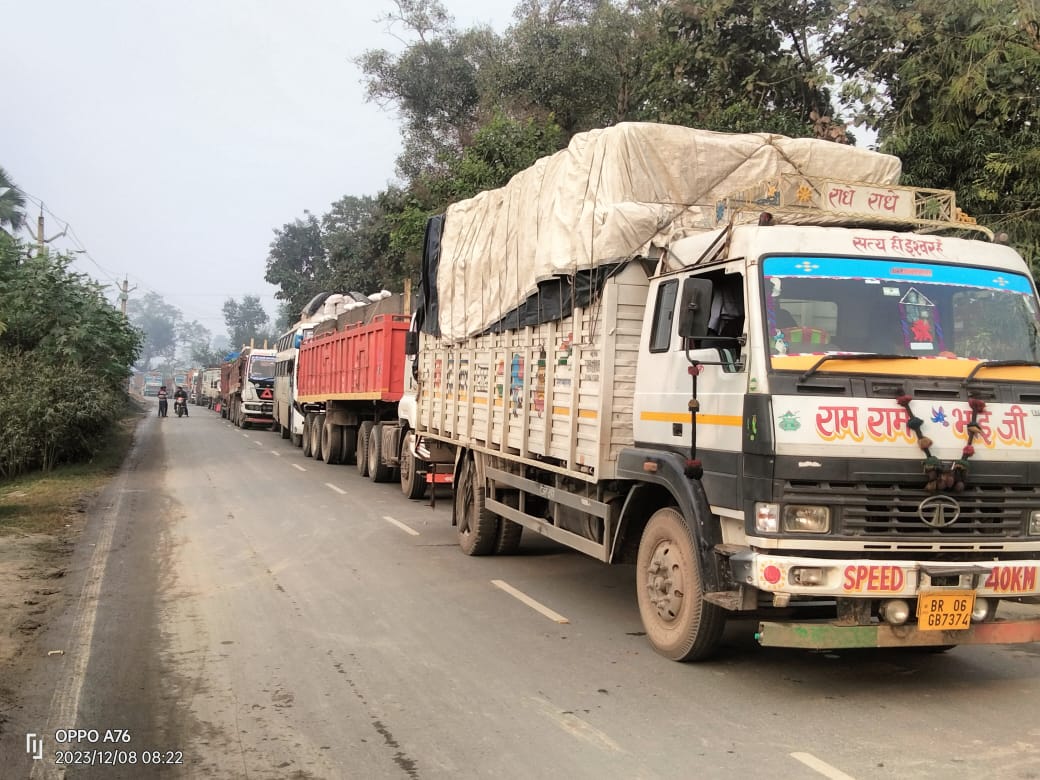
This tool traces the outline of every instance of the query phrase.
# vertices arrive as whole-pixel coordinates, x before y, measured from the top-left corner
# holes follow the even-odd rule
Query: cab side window
[[[669,280],[659,286],[657,293],[654,318],[651,331],[649,349],[653,354],[670,350],[672,335],[674,331],[673,325],[679,284],[678,280]]]

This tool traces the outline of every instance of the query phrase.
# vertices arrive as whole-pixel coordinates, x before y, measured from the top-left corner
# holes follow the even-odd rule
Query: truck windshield
[[[881,259],[804,256],[773,256],[763,261],[767,345],[775,363],[780,356],[837,353],[875,353],[901,356],[1040,361],[1040,316],[1030,279],[1020,274],[987,268]]]
[[[253,380],[258,380],[273,379],[275,374],[275,360],[274,356],[266,356],[264,357],[254,357],[250,358],[249,371],[249,378]]]

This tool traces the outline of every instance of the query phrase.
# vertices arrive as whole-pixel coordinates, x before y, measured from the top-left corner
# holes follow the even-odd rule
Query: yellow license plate
[[[970,628],[970,619],[974,604],[975,595],[974,591],[945,591],[940,593],[923,593],[919,595],[917,613],[919,630],[964,630]]]

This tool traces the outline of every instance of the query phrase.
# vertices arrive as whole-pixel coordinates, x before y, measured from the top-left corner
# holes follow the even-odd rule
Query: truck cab
[[[718,588],[706,601],[733,611],[824,606],[832,615],[826,622],[764,621],[757,635],[763,644],[812,647],[903,645],[1036,640],[1036,625],[993,620],[1001,600],[1040,595],[1040,477],[1035,450],[1040,436],[1040,309],[1033,281],[1022,258],[1007,246],[963,237],[880,229],[876,225],[773,224],[769,214],[757,224],[734,224],[679,240],[668,248],[670,270],[651,279],[639,356],[633,426],[638,450],[673,452],[701,480],[716,530],[699,564]],[[909,188],[887,188],[886,193],[913,198]],[[652,603],[655,589],[650,585],[641,598]]]

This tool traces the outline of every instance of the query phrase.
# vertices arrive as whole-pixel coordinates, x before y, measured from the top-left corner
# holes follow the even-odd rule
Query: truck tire
[[[489,555],[494,552],[498,537],[500,521],[498,517],[489,511],[485,505],[485,486],[477,484],[477,470],[472,458],[467,458],[462,466],[459,482],[455,489],[455,515],[457,520],[459,546],[466,555],[475,556]]]
[[[369,474],[368,450],[371,431],[374,424],[370,421],[363,421],[360,426],[358,432],[356,455],[356,463],[359,474],[363,477],[367,477]]]
[[[343,426],[342,431],[342,445],[340,462],[347,465],[354,465],[356,461],[357,442],[358,432],[357,427],[353,426]]]
[[[332,465],[339,464],[341,460],[343,437],[343,426],[326,421],[322,428],[322,440],[321,451],[322,459],[326,463]]]
[[[315,415],[309,412],[305,417],[302,438],[302,447],[304,457],[311,457],[312,453],[312,444],[311,429],[314,424],[314,419]]]
[[[494,555],[512,555],[517,553],[522,538],[523,526],[517,523],[502,517],[500,521],[499,531],[496,539]],[[514,492],[503,497],[501,501],[514,508],[519,508],[519,495]]]
[[[322,452],[321,448],[322,440],[322,431],[324,426],[325,416],[320,414],[315,414],[311,427],[310,434],[310,442],[311,456],[317,460],[322,460]]]
[[[373,482],[382,483],[391,481],[393,474],[393,467],[385,464],[383,458],[383,442],[382,438],[383,430],[382,424],[375,424],[370,431],[368,446],[368,468],[369,476]]]
[[[418,463],[411,451],[411,446],[415,435],[409,431],[404,437],[401,445],[400,466],[400,482],[403,494],[410,500],[416,500],[424,497],[426,490],[425,473],[418,468]]]
[[[637,557],[636,574],[637,598],[641,617],[648,639],[656,651],[669,659],[679,661],[697,661],[708,657],[715,649],[721,637],[726,621],[725,611],[720,607],[705,601],[699,562],[693,536],[680,512],[674,506],[657,510],[650,518],[642,534]]]

